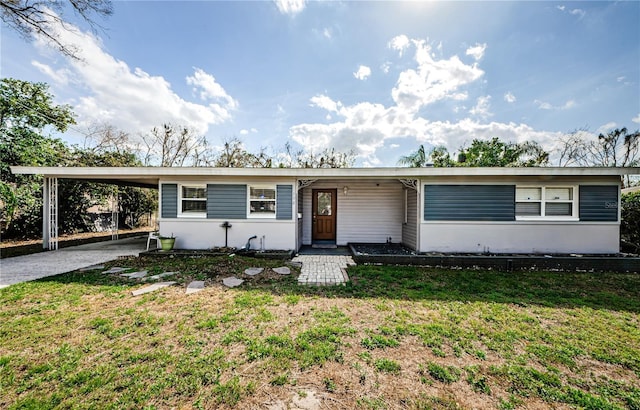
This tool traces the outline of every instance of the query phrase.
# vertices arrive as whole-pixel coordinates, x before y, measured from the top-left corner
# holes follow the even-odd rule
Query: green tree
[[[621,215],[622,219],[620,228],[622,249],[634,253],[640,253],[640,191],[623,195],[621,199],[621,206],[622,204]]]
[[[75,123],[70,107],[65,105],[55,105],[46,83],[34,83],[10,78],[0,79],[0,180],[2,187],[0,191],[0,201],[3,205],[0,217],[4,222],[3,227],[17,236],[28,236],[41,230],[41,191],[42,179],[35,176],[12,175],[10,165],[45,166],[62,165],[66,164],[70,156],[69,148],[59,139],[49,138],[43,134],[53,131],[64,132],[68,126]]]
[[[413,167],[422,167],[432,165],[438,167],[523,167],[542,166],[548,164],[549,154],[540,145],[534,142],[516,143],[505,142],[496,137],[490,140],[474,139],[469,147],[459,148],[457,160],[452,159],[450,154],[446,147],[436,147],[427,155],[422,144],[416,152],[400,158],[398,164]]]
[[[425,147],[421,144],[418,149],[414,152],[408,155],[400,157],[398,161],[398,165],[410,167],[414,168],[425,167],[430,164],[430,155],[427,155]],[[446,151],[446,147],[444,150]]]
[[[548,164],[549,154],[545,151],[535,142],[515,143],[505,142],[496,137],[490,140],[484,140],[474,139],[469,147],[460,149],[459,153],[457,166],[482,167],[529,167],[540,166]]]

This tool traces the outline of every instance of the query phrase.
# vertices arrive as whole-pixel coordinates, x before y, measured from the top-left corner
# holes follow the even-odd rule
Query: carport
[[[42,236],[44,249],[53,250],[58,250],[58,179],[66,179],[115,185],[157,189],[159,180],[158,176],[154,175],[153,168],[137,167],[135,172],[131,172],[131,168],[120,168],[114,167],[112,173],[96,172],[96,168],[84,167],[71,168],[18,166],[14,166],[10,168],[14,174],[41,174],[43,178],[43,225]],[[117,239],[117,234],[113,234],[112,239]]]

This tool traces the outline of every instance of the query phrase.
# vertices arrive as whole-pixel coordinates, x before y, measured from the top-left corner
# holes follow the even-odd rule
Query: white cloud
[[[242,135],[248,135],[250,133],[256,133],[259,131],[255,128],[252,128],[248,130],[247,129],[243,129],[239,131],[239,134]]]
[[[509,103],[513,103],[516,101],[516,97],[510,92],[508,92],[504,94],[504,101],[508,102]]]
[[[328,39],[331,39],[333,37],[332,30],[329,28],[324,28],[323,32],[322,32],[324,37]]]
[[[624,76],[620,76],[616,78],[617,82],[621,82],[625,81],[626,77]]]
[[[466,55],[470,55],[471,56],[477,61],[478,61],[483,58],[487,45],[486,43],[481,44],[477,43],[475,46],[471,47],[466,50]]]
[[[600,134],[603,133],[605,134],[614,129],[618,126],[617,125],[615,122],[610,122],[605,124],[604,124],[597,129],[596,134]]]
[[[362,80],[366,80],[371,74],[371,70],[368,66],[360,65],[357,71],[353,73],[354,77],[357,79]]]
[[[329,97],[325,95],[316,95],[310,99],[312,105],[324,109],[324,110],[337,113],[339,109],[342,105],[340,102],[335,102]]]
[[[640,125],[640,112],[636,117],[632,118],[632,122],[637,123],[639,123]]]
[[[292,16],[294,16],[299,13],[305,8],[306,4],[306,0],[274,0],[275,3],[280,13]]]
[[[569,11],[569,14],[579,16],[577,17],[582,18],[584,17],[586,13],[584,10],[580,9],[573,9]]]
[[[484,72],[475,65],[465,65],[456,54],[448,59],[435,60],[431,54],[431,47],[422,40],[412,40],[416,48],[415,60],[418,69],[408,69],[401,73],[396,85],[392,91],[392,96],[396,104],[412,112],[416,112],[422,107],[440,100],[449,99],[463,100],[467,98],[466,93],[458,89],[477,80],[483,76]]]
[[[395,37],[388,43],[388,47],[399,52],[399,55],[402,56],[405,50],[410,46],[410,42],[409,38],[405,35],[400,35]]]
[[[194,68],[195,71],[193,76],[186,76],[186,83],[195,87],[193,89],[194,93],[199,93],[201,100],[220,100],[230,108],[237,108],[237,102],[227,94],[223,87],[218,83],[212,75],[199,68]]]
[[[392,143],[394,144],[390,144],[389,147],[393,149],[399,148],[400,146],[400,144]]]
[[[70,71],[64,68],[57,70],[55,70],[49,66],[34,60],[30,63],[44,74],[50,77],[55,83],[62,85],[67,85],[69,82]]]
[[[491,96],[482,96],[477,99],[476,105],[468,112],[473,115],[482,118],[486,118],[493,115],[490,111],[490,104]]]
[[[390,70],[392,62],[386,61],[380,67],[381,71],[385,74],[388,74]]]
[[[564,6],[556,6],[556,10],[557,9],[562,12],[566,12],[572,15],[577,16],[581,19],[586,15],[586,11],[582,9],[568,9]]]
[[[478,118],[468,118],[455,122],[434,121],[424,117],[422,108],[435,102],[449,99],[462,100],[469,98],[464,87],[480,79],[484,73],[477,65],[464,65],[457,56],[437,59],[430,52],[430,47],[421,40],[411,40],[410,45],[415,46],[414,66],[400,73],[396,85],[391,92],[395,104],[388,106],[379,103],[365,102],[347,105],[326,95],[316,95],[309,100],[311,105],[325,111],[328,123],[301,123],[289,128],[289,137],[309,150],[316,152],[331,147],[341,151],[347,151],[353,149],[364,166],[374,166],[382,164],[378,156],[384,150],[394,146],[399,138],[414,138],[416,142],[431,145],[444,145],[452,152],[475,138],[486,139],[497,137],[508,141],[521,142],[533,140],[538,141],[547,149],[551,149],[561,133],[537,131],[525,124],[490,122],[485,121],[490,115],[490,96],[480,97],[472,110]],[[398,49],[406,50],[407,46],[398,46]]]
[[[548,110],[566,110],[571,108],[575,106],[575,100],[568,100],[564,105],[560,106],[555,106],[547,102],[541,101],[536,99],[533,103],[537,105],[539,109]]]
[[[83,32],[71,25],[66,25],[65,29],[57,28],[57,37],[64,43],[78,49],[81,60],[67,59],[60,63],[64,66],[58,70],[35,61],[34,66],[38,67],[54,79],[62,80],[66,77],[76,85],[75,89],[85,90],[86,94],[69,101],[73,106],[81,125],[97,122],[107,122],[130,133],[147,132],[155,126],[169,122],[188,126],[199,133],[206,133],[210,125],[221,123],[230,119],[232,110],[237,106],[237,102],[225,92],[210,74],[198,69],[186,80],[200,92],[200,96],[207,101],[201,104],[187,101],[174,92],[170,83],[164,77],[151,75],[140,68],[131,68],[126,63],[105,52],[99,39],[87,32]],[[45,39],[37,39],[36,44],[40,47],[48,46]]]

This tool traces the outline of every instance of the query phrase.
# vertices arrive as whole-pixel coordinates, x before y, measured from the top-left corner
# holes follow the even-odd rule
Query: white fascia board
[[[229,176],[252,177],[294,177],[300,179],[372,178],[422,178],[448,176],[608,176],[640,175],[640,167],[523,167],[519,168],[515,167],[502,168],[498,167],[461,167],[439,168],[435,167],[423,168],[317,168],[310,169],[302,168],[223,168],[201,167],[55,167],[11,166],[13,174],[34,174],[62,178],[127,180],[132,179],[155,180],[171,178],[206,177],[210,176],[221,177]]]

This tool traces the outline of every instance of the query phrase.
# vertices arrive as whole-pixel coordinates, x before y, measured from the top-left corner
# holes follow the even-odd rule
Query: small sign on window
[[[605,202],[605,209],[617,209],[618,207],[618,206],[617,202]]]

